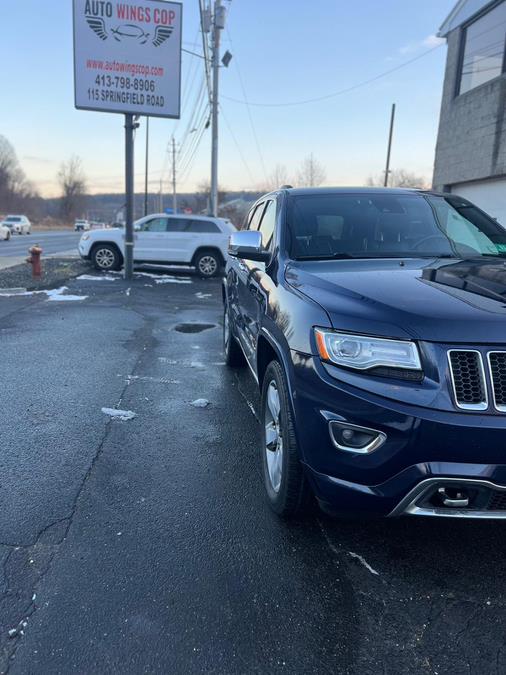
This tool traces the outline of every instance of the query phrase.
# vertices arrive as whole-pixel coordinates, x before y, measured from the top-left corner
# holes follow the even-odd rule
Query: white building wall
[[[452,193],[465,198],[474,203],[490,215],[498,220],[502,225],[506,227],[506,177],[505,179],[472,182],[460,184],[456,184],[452,186]]]

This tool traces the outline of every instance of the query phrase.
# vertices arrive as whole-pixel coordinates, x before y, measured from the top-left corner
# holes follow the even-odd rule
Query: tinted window
[[[167,228],[167,218],[154,218],[142,224],[140,229],[144,232],[166,232]],[[91,224],[94,225],[94,223]]]
[[[9,222],[14,222],[16,223],[21,222],[21,218],[19,217],[8,217],[7,220]]]
[[[262,235],[262,241],[263,247],[267,249],[271,243],[274,231],[276,219],[276,201],[268,201],[259,229]]]
[[[386,257],[474,257],[482,255],[506,255],[506,231],[497,223],[468,202],[459,198],[413,195],[360,194],[354,195],[329,195],[325,194],[290,198],[288,216],[291,254],[293,258]]]
[[[462,64],[460,87],[461,94],[488,81],[500,75],[503,71],[506,37],[506,3],[503,2],[467,27],[464,34],[464,48]]]
[[[220,233],[218,226],[214,223],[210,221],[196,220],[191,220],[187,226],[185,231],[193,233]]]
[[[264,203],[260,203],[256,208],[250,221],[248,229],[253,230],[257,230],[263,211],[264,207]]]
[[[188,224],[188,219],[176,218],[167,218],[167,231],[172,233],[177,232],[183,232],[186,228]]]

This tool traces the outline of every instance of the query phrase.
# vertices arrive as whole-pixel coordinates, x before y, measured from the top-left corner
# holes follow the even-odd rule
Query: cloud
[[[57,163],[53,160],[41,157],[35,156],[29,156],[25,155],[22,159],[23,161],[41,164],[52,164]]]
[[[437,47],[445,42],[444,38],[440,38],[433,34],[427,36],[421,40],[408,43],[400,48],[399,49],[399,54],[403,55],[403,56],[416,53],[422,49],[429,49]]]

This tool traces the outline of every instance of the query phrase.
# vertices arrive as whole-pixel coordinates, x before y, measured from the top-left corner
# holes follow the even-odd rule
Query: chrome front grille
[[[496,409],[502,412],[506,412],[506,352],[493,351],[488,353],[488,360],[490,371],[493,391],[494,405]]]
[[[452,349],[448,351],[448,357],[454,401],[458,408],[470,411],[483,411],[489,407],[488,389],[491,388],[491,399],[496,410],[500,412],[506,412],[506,351],[488,351],[485,358],[479,350]],[[488,371],[489,383],[488,385],[485,369],[485,364]]]
[[[456,404],[460,409],[480,411],[485,410],[488,406],[487,390],[482,357],[480,352],[473,350],[449,350],[448,355],[452,380],[453,391]]]

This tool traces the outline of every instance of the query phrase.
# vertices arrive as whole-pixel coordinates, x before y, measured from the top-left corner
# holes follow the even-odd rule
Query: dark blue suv
[[[297,512],[313,492],[323,510],[338,515],[396,516],[401,514],[487,518],[506,518],[506,232],[497,222],[465,199],[452,195],[413,190],[361,189],[283,189],[261,198],[250,211],[245,230],[231,235],[224,291],[224,348],[228,365],[248,364],[261,389],[262,463],[265,488],[272,509],[287,517]]]

